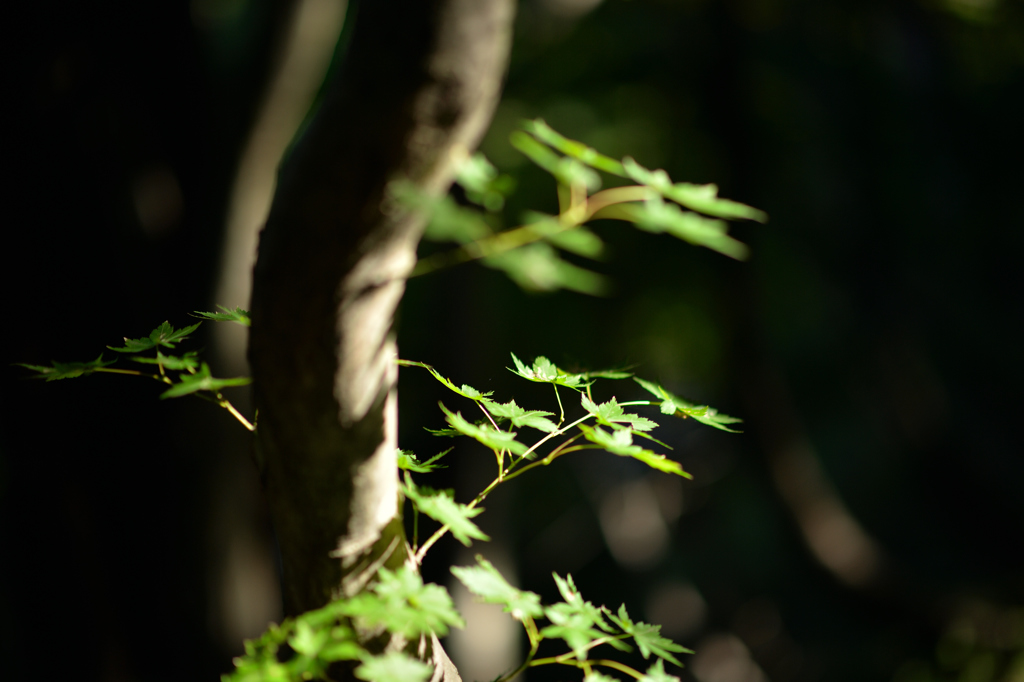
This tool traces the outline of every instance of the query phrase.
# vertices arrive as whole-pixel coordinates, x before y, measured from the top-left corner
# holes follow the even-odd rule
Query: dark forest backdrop
[[[571,572],[589,600],[626,604],[699,652],[685,673],[702,682],[925,681],[1018,682],[1024,678],[1024,450],[1020,429],[1023,337],[1019,292],[1024,101],[1024,5],[1016,0],[523,0],[505,96],[483,150],[520,180],[514,208],[553,209],[552,185],[504,143],[517,119],[535,116],[613,156],[629,155],[680,180],[719,183],[724,195],[769,211],[769,225],[736,228],[755,254],[748,264],[608,223],[597,228],[612,247],[605,270],[618,284],[610,298],[523,294],[497,273],[471,265],[411,282],[400,320],[401,356],[431,363],[454,380],[519,398],[508,355],[547,355],[566,368],[637,364],[644,375],[747,420],[741,436],[676,425],[659,433],[696,479],[681,486],[650,477],[611,455],[563,461],[493,498],[481,525],[497,539],[491,548],[527,589],[550,594],[550,571]],[[292,5],[282,0],[74,3],[57,1],[20,6],[7,81],[4,289],[7,322],[0,353],[5,362],[89,359],[124,336],[140,337],[165,319],[183,327],[189,311],[245,302],[213,300],[229,191]],[[275,613],[272,545],[243,433],[207,403],[157,400],[156,386],[111,375],[50,384],[25,381],[22,368],[4,367],[0,473],[3,679],[150,680],[213,679],[228,668],[242,632]],[[419,427],[441,424],[429,378],[402,371],[402,444],[424,454],[440,449]],[[441,482],[467,492],[477,483],[476,457],[461,451]],[[447,581],[441,564],[426,576]]]

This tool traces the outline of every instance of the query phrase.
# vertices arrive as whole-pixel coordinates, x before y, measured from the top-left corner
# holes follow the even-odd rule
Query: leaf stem
[[[574,652],[570,652],[559,656],[533,660],[528,666],[531,667],[542,665],[557,664],[586,669],[593,665],[601,666],[615,669],[625,673],[636,679],[640,679],[645,675],[626,665],[610,659],[581,660],[576,660],[572,658]]]
[[[588,198],[585,189],[566,188],[563,197],[563,186],[559,184],[559,215],[555,217],[564,228],[556,232],[544,232],[536,229],[533,224],[522,225],[500,232],[492,234],[449,251],[438,253],[419,260],[409,278],[416,277],[448,267],[499,254],[539,241],[558,233],[576,228],[595,217],[596,213],[613,205],[644,200],[649,196],[649,189],[644,186],[629,186],[613,188],[601,191]]]
[[[430,538],[415,552],[414,559],[417,566],[421,565],[426,553],[430,548],[434,544],[449,530],[449,526],[444,525],[432,534]]]
[[[217,396],[219,400],[218,404],[222,407],[228,410],[228,412],[238,420],[241,424],[251,432],[255,432],[255,426],[250,422],[235,408],[231,402],[225,399],[218,393]]]
[[[110,373],[137,376],[150,377],[160,381],[164,381],[161,377],[157,375],[144,373],[138,370],[133,370],[119,369],[102,367],[91,370],[97,373]]]

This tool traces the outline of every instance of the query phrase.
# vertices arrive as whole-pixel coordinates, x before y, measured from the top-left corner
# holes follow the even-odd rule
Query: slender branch
[[[602,217],[630,220],[629,214],[605,210],[619,204],[647,199],[650,190],[644,186],[630,186],[613,188],[599,192],[588,198],[580,187],[568,188],[559,184],[559,214],[555,217],[563,229],[552,231],[539,231],[534,224],[521,225],[502,232],[492,234],[453,250],[432,255],[419,261],[409,277],[416,277],[449,267],[509,251],[580,226],[592,219]]]
[[[444,525],[436,531],[431,536],[419,549],[414,555],[414,559],[417,565],[421,565],[427,551],[439,540],[447,533],[450,528],[448,525]]]
[[[246,428],[251,432],[255,432],[255,426],[250,422],[235,408],[231,402],[226,399],[219,393],[216,393],[217,397],[219,400],[218,404],[224,408],[242,424]]]
[[[570,448],[564,447],[580,437],[578,435],[561,445],[544,458],[534,462],[514,472],[505,476],[504,481],[509,481],[530,470],[539,466],[546,466],[553,462],[556,458],[567,453],[587,449],[602,449],[598,445],[581,445]]]
[[[511,672],[495,681],[496,682],[508,682],[513,679],[530,666],[539,647],[540,642],[543,638],[539,634],[536,628],[536,624],[531,617],[527,616],[522,622],[523,626],[527,633],[530,644],[530,650],[522,663],[515,669]]]
[[[592,665],[612,668],[627,674],[636,679],[641,679],[644,675],[632,668],[616,661],[609,659],[583,660],[583,661],[567,658],[574,656],[573,651],[559,656],[533,660],[528,667],[533,667],[542,665],[559,664],[578,668],[587,669]]]
[[[171,382],[166,381],[159,376],[154,374],[150,374],[137,370],[116,369],[112,368],[101,367],[93,369],[94,372],[99,373],[109,373],[147,377],[152,378],[167,383]]]

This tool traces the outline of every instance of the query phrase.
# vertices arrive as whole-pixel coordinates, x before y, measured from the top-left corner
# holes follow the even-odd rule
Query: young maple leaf
[[[167,320],[151,332],[149,336],[137,339],[131,339],[124,337],[125,345],[120,348],[108,346],[111,350],[124,353],[137,353],[161,346],[174,349],[175,344],[185,339],[200,326],[201,322],[181,329],[175,330]]]
[[[633,431],[648,431],[658,426],[656,422],[633,413],[625,413],[614,397],[610,401],[600,404],[596,404],[585,394],[581,394],[581,405],[589,412],[594,415],[599,423],[616,428],[621,428],[620,424],[628,424]]]
[[[484,602],[504,605],[504,611],[511,614],[514,619],[522,621],[526,618],[536,618],[542,616],[544,612],[540,604],[540,597],[532,592],[519,590],[508,583],[492,564],[481,556],[476,555],[478,566],[452,567],[451,571],[470,591]]]
[[[626,633],[633,637],[645,659],[649,658],[652,653],[658,657],[669,661],[679,666],[683,665],[674,657],[673,653],[694,653],[692,651],[683,647],[660,635],[661,626],[638,622],[634,623],[630,618],[623,603],[620,607],[617,615],[607,612],[610,619]]]
[[[481,531],[477,525],[470,520],[480,514],[484,509],[479,507],[471,508],[454,500],[452,492],[447,490],[435,490],[425,487],[416,486],[406,474],[406,483],[402,486],[405,494],[415,505],[419,512],[428,516],[448,527],[453,536],[465,546],[470,546],[473,538],[488,541],[489,537]]]
[[[89,362],[75,362],[61,363],[53,360],[51,366],[44,366],[21,363],[14,363],[18,366],[24,367],[38,373],[35,378],[43,378],[46,382],[88,375],[114,363],[114,360],[104,362],[102,353],[97,359]]]
[[[717,410],[706,405],[696,405],[674,395],[658,384],[634,377],[637,382],[648,391],[662,400],[660,408],[663,414],[694,418],[697,421],[721,430],[739,434],[739,431],[729,428],[726,424],[739,423],[743,420],[720,413]]]
[[[528,367],[513,354],[511,354],[516,367],[512,372],[528,380],[541,383],[549,383],[579,390],[588,386],[593,382],[587,382],[587,374],[574,374],[561,370],[545,357],[538,356],[531,367]]]

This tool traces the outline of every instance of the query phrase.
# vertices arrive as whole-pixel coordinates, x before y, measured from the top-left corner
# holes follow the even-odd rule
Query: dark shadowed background
[[[601,269],[617,282],[609,298],[524,294],[500,274],[472,264],[411,282],[398,325],[402,357],[430,363],[452,379],[537,409],[551,409],[550,396],[507,373],[512,358],[545,355],[566,369],[635,365],[639,374],[746,420],[740,436],[677,421],[658,431],[695,480],[679,483],[607,454],[577,453],[494,494],[480,523],[495,542],[474,546],[531,589],[553,599],[552,571],[571,572],[585,597],[664,624],[664,633],[695,649],[682,679],[703,682],[1019,682],[1024,679],[1024,453],[1020,428],[1024,374],[1020,275],[1024,78],[1024,5],[1018,0],[523,0],[505,97],[482,149],[520,184],[509,211],[555,210],[553,183],[505,144],[517,120],[534,116],[614,157],[626,154],[679,180],[719,183],[723,195],[767,210],[770,223],[734,227],[754,253],[746,264],[611,222],[594,227],[611,247]],[[76,3],[59,1],[18,7],[7,91],[4,280],[7,320],[0,353],[4,363],[88,360],[124,336],[141,337],[165,319],[179,327],[193,322],[187,312],[246,302],[216,298],[236,170],[283,47],[294,3],[278,0]],[[5,363],[0,434],[0,633],[3,679],[150,680],[213,679],[278,610],[272,543],[244,433],[214,407],[197,400],[158,401],[159,386],[115,375],[46,384]],[[439,385],[407,368],[401,386],[402,445],[426,456],[448,446],[420,429],[442,425]],[[512,639],[484,612],[469,638],[452,644],[468,681],[498,674]],[[487,454],[464,447],[435,482],[468,497],[487,481]],[[472,560],[444,542],[426,575],[447,583],[447,562]],[[600,398],[642,398],[633,382],[607,383]],[[580,679],[560,670],[531,673],[529,680]],[[213,348],[212,322],[197,332],[198,344]],[[224,356],[221,373],[234,372],[239,360]]]

